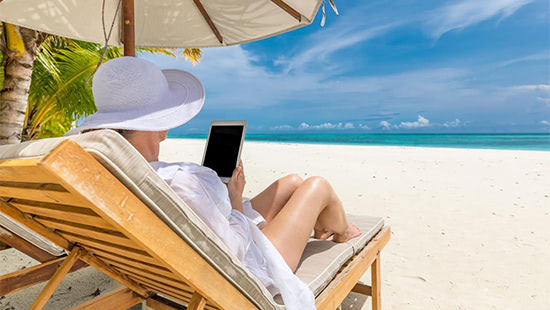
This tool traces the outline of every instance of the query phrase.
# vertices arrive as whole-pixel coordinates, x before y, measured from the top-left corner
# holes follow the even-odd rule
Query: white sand
[[[384,217],[393,230],[391,241],[382,253],[383,309],[550,309],[550,152],[395,147],[306,145],[246,142],[243,157],[247,179],[246,197],[255,195],[276,179],[290,173],[296,173],[305,178],[316,175],[324,176],[330,181],[344,203],[347,212]],[[68,286],[85,286],[80,291],[66,294],[60,289],[56,294],[63,301],[51,302],[46,309],[58,309],[77,304],[83,296],[113,285],[95,271],[86,271],[76,275]],[[204,140],[182,140],[170,139],[162,145],[161,160],[201,162]],[[21,301],[36,296],[38,289],[34,287],[0,299],[0,309],[9,308],[8,303],[16,309],[25,309],[29,303]],[[0,274],[17,269],[29,260],[11,250],[0,252]],[[344,309],[370,309],[370,299],[353,294],[345,302]],[[362,280],[369,282],[369,271]]]

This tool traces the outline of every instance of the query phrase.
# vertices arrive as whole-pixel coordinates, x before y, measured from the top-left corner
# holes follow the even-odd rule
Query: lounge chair
[[[219,239],[152,169],[145,160],[123,137],[112,131],[98,131],[66,138],[48,139],[0,147],[0,198],[0,212],[17,221],[70,253],[34,302],[31,309],[41,309],[74,262],[80,259],[126,286],[108,294],[101,295],[75,309],[112,309],[125,309],[144,300],[153,309],[181,309],[183,303],[190,309],[285,309],[269,293],[263,285],[233,256]],[[381,218],[355,217],[351,220],[361,228],[362,235],[348,243],[337,244],[330,241],[310,240],[296,274],[310,286],[315,295],[317,309],[336,309],[351,290],[372,296],[373,309],[380,309],[380,252],[390,239],[390,231]],[[357,282],[370,266],[372,270],[372,285],[368,286]]]

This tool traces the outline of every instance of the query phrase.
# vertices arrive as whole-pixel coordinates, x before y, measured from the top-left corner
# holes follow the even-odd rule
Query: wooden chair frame
[[[63,142],[42,158],[16,159],[0,161],[0,196],[7,200],[0,200],[0,211],[70,252],[61,264],[29,309],[41,309],[64,277],[79,260],[91,265],[126,286],[103,295],[73,309],[126,309],[144,300],[151,307],[158,310],[182,308],[158,295],[163,295],[188,305],[186,309],[258,309],[253,303],[172,230],[103,166],[75,142],[68,140]],[[381,309],[380,280],[380,252],[390,239],[390,227],[383,227],[370,242],[341,268],[336,276],[316,299],[316,308],[321,309],[337,309],[350,291],[372,296],[373,309]],[[372,285],[368,286],[357,282],[370,266],[372,271]],[[158,236],[162,236],[162,242],[158,242]]]

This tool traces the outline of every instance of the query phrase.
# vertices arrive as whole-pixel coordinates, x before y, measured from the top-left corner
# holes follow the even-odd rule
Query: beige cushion
[[[64,250],[55,244],[46,239],[29,229],[1,213],[0,214],[0,225],[8,230],[42,250],[54,256],[60,256],[66,253]]]
[[[323,290],[334,277],[342,265],[355,254],[362,249],[367,242],[380,230],[383,225],[383,218],[375,217],[352,215],[348,215],[349,222],[358,226],[362,234],[346,243],[337,243],[327,240],[319,240],[311,239],[306,247],[300,263],[297,269],[296,274],[301,280],[307,283],[316,296]]]
[[[348,242],[353,248],[355,255],[365,246],[368,241],[370,241],[383,226],[384,222],[383,218],[378,217],[364,216],[348,214],[348,221],[356,225],[360,228],[361,232],[360,236],[351,240]]]

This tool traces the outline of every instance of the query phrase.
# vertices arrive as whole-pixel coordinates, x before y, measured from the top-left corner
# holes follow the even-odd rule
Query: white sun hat
[[[189,121],[200,112],[205,100],[205,91],[201,82],[191,73],[181,70],[173,69],[161,70],[151,62],[134,57],[120,57],[104,63],[98,70],[93,79],[92,91],[97,109],[96,113],[88,116],[80,126],[69,131],[66,135],[76,134],[87,129],[99,129],[104,128],[149,131],[162,131],[177,127]]]

